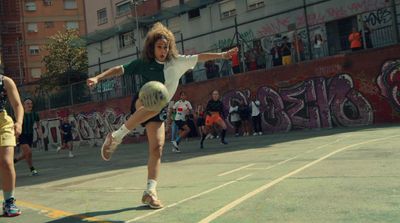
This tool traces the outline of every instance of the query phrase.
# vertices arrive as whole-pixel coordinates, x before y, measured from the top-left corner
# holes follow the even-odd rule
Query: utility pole
[[[17,53],[19,68],[19,80],[20,78],[19,83],[21,87],[23,84],[23,75],[21,59],[20,47],[22,46],[22,42],[20,38],[18,38],[16,42],[17,49]]]
[[[138,53],[140,53],[141,40],[141,36],[139,26],[139,24],[137,12],[137,6],[145,2],[147,0],[131,0],[131,6],[135,7],[134,8],[135,18],[136,23],[137,37],[137,43],[138,41],[137,48],[139,49]]]

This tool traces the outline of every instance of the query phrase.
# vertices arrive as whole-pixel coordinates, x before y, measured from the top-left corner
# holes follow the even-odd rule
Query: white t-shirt
[[[231,106],[229,110],[230,116],[230,121],[232,122],[236,122],[241,120],[240,117],[239,113],[238,112],[238,106],[233,107]]]
[[[165,63],[164,66],[164,71],[165,83],[164,83],[170,94],[170,96],[169,100],[171,100],[175,93],[177,89],[179,82],[180,78],[189,70],[194,68],[196,65],[198,61],[198,55],[179,55],[177,58]]]
[[[192,111],[192,107],[190,102],[186,100],[185,101],[179,100],[174,104],[173,109],[175,109],[176,110],[175,121],[182,120],[180,121],[185,121],[186,119],[186,117],[189,113],[191,109]]]
[[[260,108],[259,110],[260,102],[261,101],[256,100],[254,101],[252,101],[251,104],[252,111],[251,115],[254,116],[258,116],[260,113]]]
[[[146,62],[141,59],[134,60],[127,64],[121,66],[124,74],[134,74],[137,72],[145,72],[143,73],[137,73],[143,78],[147,81],[157,80],[163,83],[166,87],[169,93],[168,101],[172,99],[177,89],[179,82],[180,78],[189,70],[194,68],[198,61],[198,55],[189,56],[183,55],[178,55],[178,57],[167,62],[160,62],[156,60],[155,63],[162,64],[163,66],[162,70],[158,71],[156,66],[152,65],[152,62]],[[149,74],[147,68],[151,71],[156,71],[151,74]]]

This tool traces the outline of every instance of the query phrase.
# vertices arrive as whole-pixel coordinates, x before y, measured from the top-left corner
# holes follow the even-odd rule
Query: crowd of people
[[[254,98],[248,102],[246,100],[235,98],[231,100],[229,108],[225,108],[222,102],[218,91],[214,90],[211,95],[209,100],[206,106],[198,105],[195,112],[185,92],[180,92],[180,98],[178,101],[170,103],[168,108],[167,131],[170,135],[171,139],[172,151],[177,153],[181,152],[180,145],[182,139],[189,137],[196,137],[200,136],[200,148],[204,148],[204,139],[214,139],[212,138],[220,139],[222,144],[229,144],[225,139],[228,126],[226,121],[229,121],[234,130],[236,137],[243,136],[255,136],[263,134],[262,125],[262,115],[260,109],[260,101]],[[228,110],[227,114],[224,113]]]

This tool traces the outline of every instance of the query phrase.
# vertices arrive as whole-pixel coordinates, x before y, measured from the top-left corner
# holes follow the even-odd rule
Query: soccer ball
[[[151,81],[142,86],[142,87],[139,92],[139,99],[144,107],[148,110],[153,111],[160,111],[167,105],[169,96],[169,93],[165,85],[160,82],[156,81]]]

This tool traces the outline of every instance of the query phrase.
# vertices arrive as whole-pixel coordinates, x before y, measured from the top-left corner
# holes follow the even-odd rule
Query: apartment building
[[[29,83],[38,80],[45,71],[45,67],[42,63],[42,58],[48,53],[42,48],[46,43],[48,37],[68,29],[74,29],[79,30],[79,35],[86,35],[86,30],[84,4],[84,0],[24,0],[22,10],[22,37],[23,41],[22,45],[24,53],[23,55],[25,82]]]

